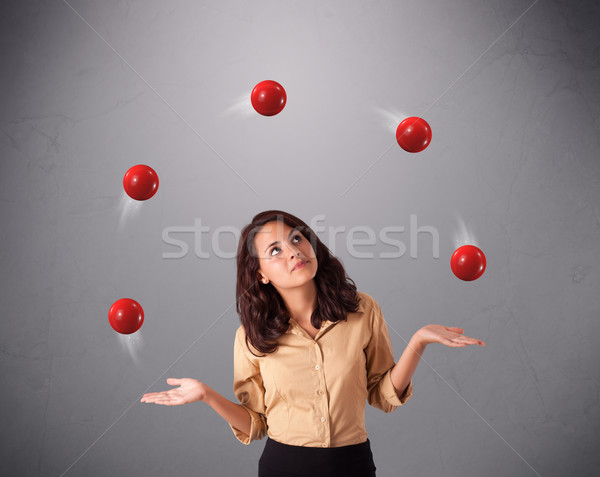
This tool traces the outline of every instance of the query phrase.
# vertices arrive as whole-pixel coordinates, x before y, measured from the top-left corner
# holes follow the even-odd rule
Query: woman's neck
[[[310,323],[310,319],[317,304],[317,295],[316,286],[313,280],[309,280],[304,286],[291,289],[287,289],[279,292],[291,317],[299,323]]]

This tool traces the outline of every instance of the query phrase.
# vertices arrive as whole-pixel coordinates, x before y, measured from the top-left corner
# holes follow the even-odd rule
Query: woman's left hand
[[[481,340],[463,335],[464,331],[463,329],[456,327],[448,327],[440,325],[430,324],[418,329],[417,334],[419,339],[423,345],[434,343],[440,343],[452,347],[464,347],[467,345],[477,345],[486,346],[485,342]]]

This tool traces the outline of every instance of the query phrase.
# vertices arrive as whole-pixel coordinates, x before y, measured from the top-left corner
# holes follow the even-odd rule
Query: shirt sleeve
[[[251,441],[263,439],[267,432],[267,424],[265,412],[264,395],[264,386],[259,366],[249,358],[246,353],[249,350],[243,350],[246,346],[241,327],[236,334],[234,345],[234,380],[233,389],[236,396],[240,403],[246,410],[249,414],[251,418],[251,427],[249,435],[229,424],[236,438],[241,442],[247,446]]]
[[[412,395],[413,391],[412,379],[400,396],[396,391],[391,380],[391,371],[395,364],[392,346],[386,322],[379,306],[375,300],[371,299],[365,305],[365,309],[370,312],[372,323],[372,332],[370,340],[365,350],[367,369],[367,385],[368,395],[367,399],[369,404],[387,413],[391,412],[408,401]]]

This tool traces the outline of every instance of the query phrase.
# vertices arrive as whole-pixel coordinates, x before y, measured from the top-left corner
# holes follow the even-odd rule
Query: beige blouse
[[[252,356],[245,343],[245,334],[242,325],[237,329],[234,347],[234,392],[239,401],[251,416],[250,436],[230,425],[235,437],[245,445],[266,436],[288,445],[315,447],[336,447],[366,442],[368,435],[365,428],[365,402],[387,413],[406,403],[412,395],[412,379],[400,397],[396,392],[391,381],[391,370],[395,364],[389,333],[380,307],[371,296],[363,292],[358,292],[360,297],[359,311],[349,314],[346,322],[324,321],[314,339],[292,318],[287,332],[280,337],[277,351],[262,357]],[[263,355],[254,348],[249,344],[256,355]]]

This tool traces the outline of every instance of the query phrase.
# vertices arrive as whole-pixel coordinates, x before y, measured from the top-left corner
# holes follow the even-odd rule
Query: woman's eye
[[[270,252],[270,255],[273,256],[273,252],[276,250],[280,250],[281,249],[277,246],[276,246],[272,248]],[[300,239],[297,241],[301,241],[302,240],[302,236],[300,235],[296,235],[291,239],[293,240],[297,238],[298,239]]]

